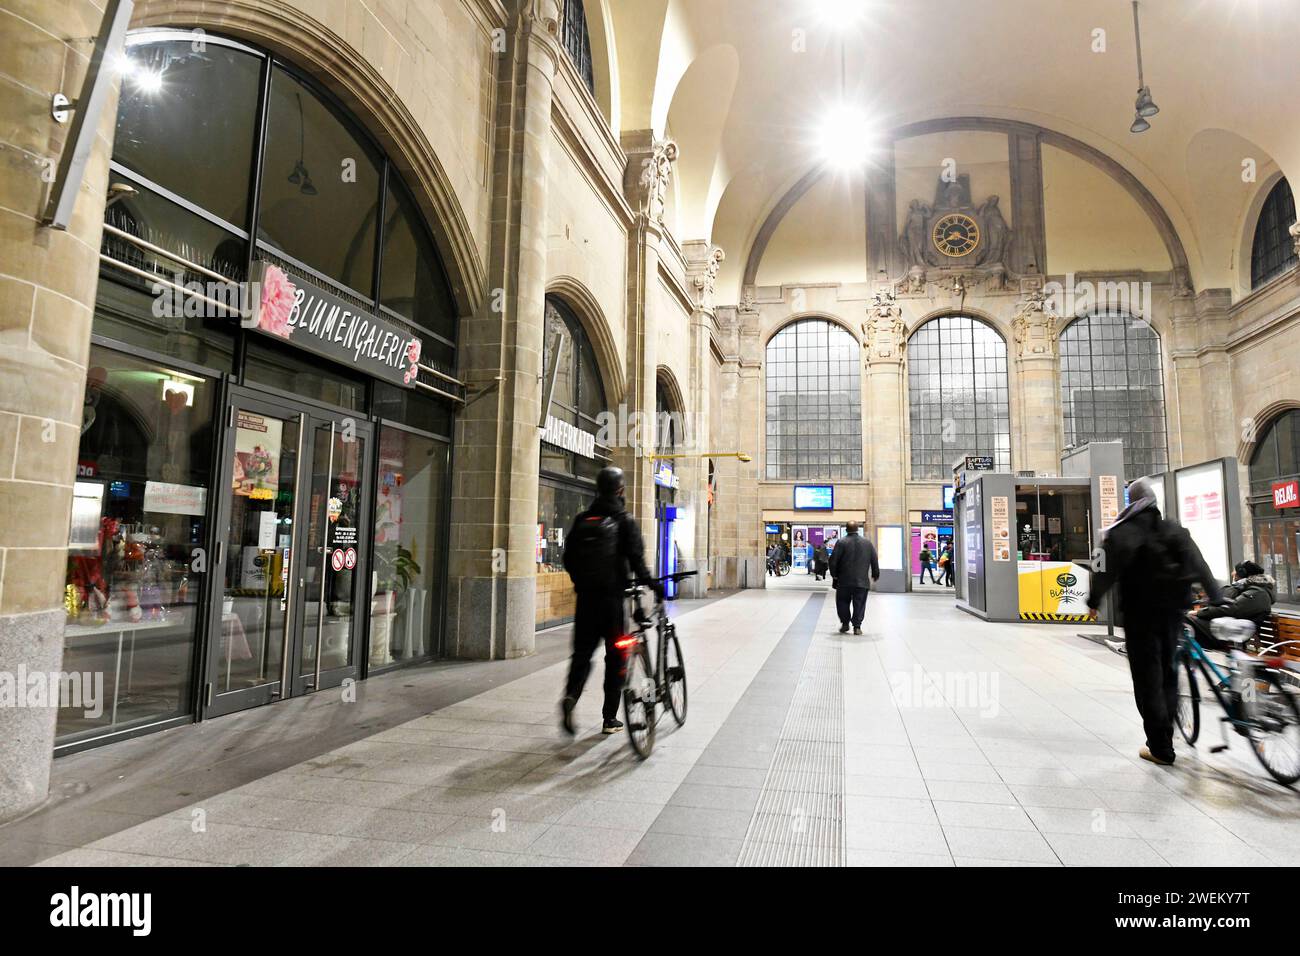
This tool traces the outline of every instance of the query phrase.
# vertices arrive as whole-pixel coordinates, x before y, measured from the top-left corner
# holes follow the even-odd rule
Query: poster
[[[1181,470],[1176,473],[1178,508],[1178,520],[1195,541],[1211,571],[1219,580],[1229,580],[1231,571],[1229,558],[1227,525],[1224,502],[1224,482],[1221,462],[1214,462]]]
[[[804,570],[807,566],[808,527],[795,525],[792,530],[793,537],[790,550],[790,558],[792,570]]]
[[[283,421],[238,409],[236,413],[235,449],[232,485],[233,493],[254,499],[267,500],[274,498],[278,487],[278,466],[280,462]]]
[[[147,512],[200,516],[205,513],[206,501],[206,487],[147,480],[145,484],[143,510]]]
[[[1099,485],[1100,509],[1100,524],[1103,529],[1108,527],[1114,523],[1120,513],[1119,500],[1119,488],[1118,477],[1114,475],[1102,475],[1098,477]]]
[[[991,508],[991,525],[993,560],[1002,562],[1010,561],[1011,557],[1009,530],[1009,496],[992,496],[990,500]]]

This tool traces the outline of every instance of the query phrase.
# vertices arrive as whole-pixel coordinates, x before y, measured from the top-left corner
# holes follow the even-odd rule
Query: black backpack
[[[1139,553],[1140,565],[1147,578],[1153,603],[1163,607],[1173,607],[1184,610],[1191,607],[1191,588],[1198,575],[1190,553],[1190,538],[1186,530],[1162,517],[1151,535],[1144,540]]]
[[[623,585],[620,572],[621,562],[619,554],[619,525],[614,517],[585,512],[578,516],[566,542],[563,557],[564,565],[577,591],[611,591]]]

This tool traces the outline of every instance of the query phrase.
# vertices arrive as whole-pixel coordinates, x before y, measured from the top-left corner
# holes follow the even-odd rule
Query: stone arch
[[[607,405],[616,406],[623,401],[626,393],[626,382],[618,347],[609,324],[597,299],[583,283],[574,277],[565,275],[554,277],[548,282],[546,294],[561,299],[581,324],[593,347],[605,394]]]
[[[1243,295],[1247,295],[1254,291],[1251,280],[1252,276],[1254,237],[1265,202],[1280,181],[1287,178],[1281,170],[1275,170],[1259,183],[1246,210],[1242,226],[1238,251],[1237,268],[1238,291]]]
[[[1289,411],[1300,410],[1300,399],[1281,399],[1268,404],[1249,419],[1255,426],[1248,435],[1244,435],[1238,444],[1237,457],[1241,466],[1248,469],[1260,436],[1284,414]]]
[[[818,311],[806,311],[791,314],[783,318],[763,335],[762,342],[764,350],[772,339],[780,332],[789,326],[797,322],[811,319],[824,320],[841,328],[847,332],[861,345],[862,337],[860,330],[854,329],[846,319],[828,312]]]
[[[671,411],[681,414],[686,413],[686,403],[683,391],[674,372],[667,365],[659,365],[656,369],[656,388],[661,386]]]
[[[918,122],[897,127],[881,138],[890,147],[898,140],[939,132],[962,131],[980,131],[1033,136],[1042,144],[1051,145],[1084,160],[1107,174],[1126,190],[1153,223],[1167,251],[1176,282],[1190,282],[1190,267],[1186,251],[1167,212],[1147,187],[1123,165],[1093,146],[1066,134],[1025,122],[984,117],[954,117]],[[799,179],[772,208],[757,232],[748,252],[741,287],[754,285],[767,244],[780,222],[797,201],[827,172],[827,167],[820,163]]]
[[[258,0],[144,0],[137,6],[131,28],[200,28],[255,44],[307,70],[357,118],[368,133],[378,142],[402,176],[425,217],[444,266],[458,312],[463,316],[474,313],[484,298],[487,271],[478,254],[475,237],[445,169],[417,121],[389,83],[369,59],[351,45],[340,41],[338,34],[302,10]]]
[[[933,310],[924,315],[907,329],[907,338],[909,342],[914,334],[923,326],[937,320],[947,317],[967,317],[978,321],[986,325],[994,331],[1003,342],[1004,347],[1009,346],[1007,331],[991,313],[981,309],[969,307],[956,308],[948,306]]]

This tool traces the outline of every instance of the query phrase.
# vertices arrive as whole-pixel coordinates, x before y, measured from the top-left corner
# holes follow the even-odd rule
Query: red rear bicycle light
[[[637,643],[636,637],[630,635],[626,635],[615,641],[615,646],[621,649],[626,649],[633,646]]]

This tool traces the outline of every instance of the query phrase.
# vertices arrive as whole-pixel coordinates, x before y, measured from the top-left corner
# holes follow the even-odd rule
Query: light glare
[[[864,113],[855,107],[843,105],[831,110],[823,119],[818,136],[819,155],[830,165],[845,170],[859,168],[865,163],[872,145],[872,134],[870,126]]]

